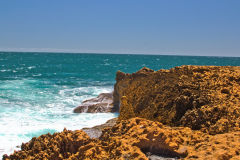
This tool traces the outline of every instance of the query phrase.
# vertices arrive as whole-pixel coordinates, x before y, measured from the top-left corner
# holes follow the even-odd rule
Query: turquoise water
[[[145,66],[155,70],[162,69],[167,69],[181,65],[225,65],[240,66],[240,58],[214,57],[167,56],[125,55],[98,54],[42,53],[0,53],[0,143],[0,156],[5,153],[10,153],[19,145],[23,142],[29,141],[33,137],[50,132],[51,133],[63,130],[64,126],[68,129],[80,129],[84,127],[89,127],[103,123],[109,119],[117,116],[117,114],[108,113],[90,114],[86,113],[80,114],[75,114],[71,111],[84,100],[98,95],[99,93],[112,91],[115,80],[115,74],[117,70],[131,73],[136,71]]]

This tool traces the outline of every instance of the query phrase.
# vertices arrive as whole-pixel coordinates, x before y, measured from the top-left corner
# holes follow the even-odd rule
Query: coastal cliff
[[[221,160],[236,159],[240,159],[240,67],[222,66],[223,67],[211,66],[181,66],[166,70],[154,71],[148,68],[144,68],[135,73],[128,74],[118,71],[116,75],[116,83],[114,87],[113,99],[114,109],[119,109],[119,114],[118,121],[114,120],[110,126],[93,128],[98,130],[99,135],[94,135],[90,137],[82,130],[70,131],[65,129],[61,133],[47,134],[35,138],[21,146],[21,151],[17,151],[10,155],[4,155],[3,160],[12,159],[141,159],[141,160],[158,158],[191,159],[217,159]]]
[[[142,117],[153,121],[157,121],[170,126],[183,126],[188,127],[194,130],[200,130],[207,133],[213,134],[224,133],[232,131],[239,131],[240,123],[240,67],[224,66],[183,66],[179,67],[176,67],[169,70],[164,70],[154,71],[147,68],[143,68],[137,72],[132,74],[128,74],[118,71],[116,77],[116,83],[114,89],[114,103],[115,107],[120,106],[119,120],[128,119],[134,117]]]

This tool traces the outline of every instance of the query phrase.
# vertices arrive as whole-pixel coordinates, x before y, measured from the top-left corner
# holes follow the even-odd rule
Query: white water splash
[[[79,114],[73,113],[73,109],[79,105],[83,100],[94,97],[103,92],[110,92],[114,89],[110,86],[109,87],[93,86],[87,86],[75,88],[68,86],[49,85],[48,82],[44,82],[34,79],[23,79],[21,80],[8,80],[0,83],[0,156],[1,158],[3,154],[8,154],[13,153],[14,150],[18,150],[17,146],[20,146],[22,142],[27,142],[33,137],[48,133],[60,132],[65,128],[72,130],[80,129],[84,127],[92,127],[104,123],[108,120],[117,116],[117,114],[109,113],[83,113]]]

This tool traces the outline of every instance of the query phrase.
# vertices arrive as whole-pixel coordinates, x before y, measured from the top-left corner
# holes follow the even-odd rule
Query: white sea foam
[[[0,70],[2,72],[8,72],[12,70],[9,69],[4,69]]]
[[[65,128],[72,130],[80,129],[84,127],[90,127],[101,124],[112,118],[116,117],[118,115],[111,113],[99,113],[95,114],[87,113],[77,114],[73,113],[73,109],[80,104],[83,100],[94,97],[103,92],[110,92],[113,90],[112,86],[107,87],[95,86],[86,86],[74,88],[70,86],[66,86],[52,85],[51,83],[35,79],[24,79],[20,80],[8,80],[0,82],[0,90],[5,92],[0,92],[0,143],[1,141],[0,150],[0,157],[4,154],[9,154],[18,149],[16,146],[20,146],[22,142],[28,142],[32,137],[47,133],[59,132]],[[40,85],[40,88],[36,87]]]
[[[26,68],[28,68],[30,70],[34,68],[36,68],[36,66],[31,66]]]
[[[32,76],[34,77],[38,77],[42,75],[43,74],[34,74]]]
[[[104,65],[107,66],[112,65],[109,63],[104,62]]]
[[[45,118],[41,115],[37,116],[37,115],[32,116],[28,115],[29,111],[25,111],[20,113],[14,113],[4,117],[8,119],[8,122],[2,121],[0,123],[1,128],[0,135],[0,139],[1,145],[0,150],[0,156],[2,156],[1,154],[8,154],[12,153],[14,149],[17,150],[17,146],[21,145],[22,142],[27,142],[33,137],[48,133],[58,132],[62,131],[65,127],[68,129],[73,130],[80,129],[84,127],[90,127],[104,123],[109,119],[116,117],[118,115],[111,113],[98,113],[94,114],[88,113],[77,114],[71,113],[65,113],[61,116],[57,115],[51,118],[47,116]],[[2,153],[1,152],[2,149]]]

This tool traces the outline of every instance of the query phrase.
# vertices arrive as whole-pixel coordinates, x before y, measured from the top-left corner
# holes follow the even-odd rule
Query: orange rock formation
[[[170,126],[185,126],[195,130],[200,130],[211,133],[209,134],[225,133],[231,131],[239,131],[240,123],[240,67],[220,66],[182,66],[167,70],[154,71],[148,68],[144,68],[137,72],[132,74],[126,74],[121,72],[117,72],[116,81],[114,92],[114,103],[115,107],[120,106],[120,114],[119,119],[127,119],[133,117],[140,117],[155,121],[157,121]]]
[[[209,135],[200,131],[194,131],[186,127],[174,127],[164,126],[163,124],[140,118],[133,118],[119,122],[110,129],[106,129],[99,139],[91,139],[82,131],[71,131],[65,130],[60,133],[56,133],[52,135],[49,134],[43,135],[37,138],[33,138],[30,142],[23,144],[20,151],[16,152],[12,155],[4,157],[4,160],[11,159],[53,159],[51,160],[60,159],[71,159],[75,160],[80,159],[133,159],[148,160],[147,152],[157,155],[162,156],[183,158],[190,159],[219,159],[226,160],[231,158],[234,159],[240,159],[240,132],[236,132],[214,135],[215,136]]]

